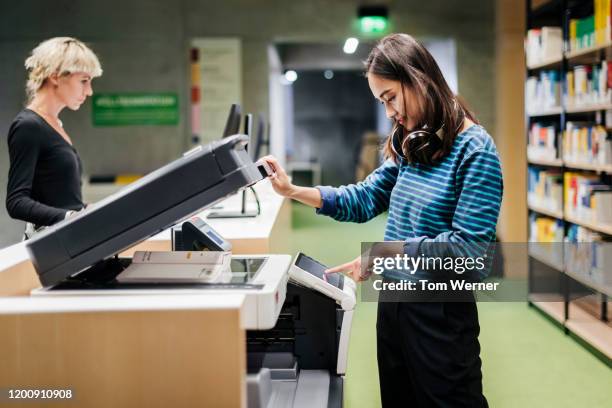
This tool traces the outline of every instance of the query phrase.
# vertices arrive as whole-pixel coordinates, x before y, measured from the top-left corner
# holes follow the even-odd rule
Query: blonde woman
[[[88,47],[77,39],[66,37],[58,37],[44,41],[35,48],[25,62],[28,78],[26,87],[27,95],[27,107],[17,114],[9,129],[8,142],[10,165],[7,189],[6,206],[10,217],[28,222],[26,235],[33,230],[59,222],[85,206],[82,200],[81,189],[82,164],[71,138],[58,117],[65,107],[76,111],[92,93],[92,79],[101,75],[102,71],[98,58]]]

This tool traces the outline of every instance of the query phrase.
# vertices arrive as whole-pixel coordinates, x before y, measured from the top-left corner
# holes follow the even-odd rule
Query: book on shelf
[[[529,217],[529,241],[528,248],[529,254],[539,260],[560,270],[563,270],[563,252],[564,224],[562,220],[552,218],[535,213],[531,213]]]
[[[533,213],[532,213],[529,220],[530,224],[530,229],[529,227],[530,234],[529,241],[532,242],[546,243],[557,242],[563,242],[564,234],[564,222],[561,220],[548,217]]]
[[[593,191],[593,204],[594,217],[598,222],[606,224],[612,224],[612,191],[607,185],[608,189],[602,189]]]
[[[607,165],[612,164],[612,141],[605,127],[586,122],[578,122],[568,121],[563,136],[562,146],[563,158],[566,162],[602,165]]]
[[[539,76],[531,76],[527,79],[525,92],[526,102],[526,108],[528,112],[535,112],[553,108],[560,106],[560,86],[559,73],[554,70],[544,70],[539,72]]]
[[[564,172],[565,212],[566,214],[587,222],[605,224],[609,223],[612,218],[612,203],[611,199],[612,187],[608,184],[600,181],[600,177],[596,175],[573,172]]]
[[[595,40],[596,44],[604,44],[612,39],[612,22],[611,18],[612,12],[612,4],[611,0],[594,0],[594,20]]]
[[[612,243],[603,235],[578,225],[570,224],[565,238],[564,263],[567,271],[574,275],[578,275],[591,281],[599,284],[608,285],[612,284]]]
[[[563,96],[565,103],[568,108],[576,108],[593,105],[609,104],[612,100],[612,61],[601,61],[603,62],[591,65],[578,65],[565,73],[565,92]]]
[[[559,158],[557,146],[557,132],[555,126],[535,122],[530,126],[527,149],[528,160],[555,160]]]
[[[568,39],[566,45],[567,51],[576,51],[607,43],[612,39],[611,24],[611,14],[612,4],[611,0],[593,0],[593,6],[594,14],[581,18],[572,18],[569,22],[569,28]]]
[[[591,47],[595,45],[594,20],[594,16],[593,15],[580,19],[572,19],[570,22],[570,50],[577,50]]]
[[[528,170],[528,198],[531,205],[542,207],[552,212],[562,211],[563,187],[563,175],[561,171],[557,169],[550,169],[546,170],[529,165]]]
[[[562,56],[562,31],[561,27],[542,27],[528,30],[525,42],[525,48],[527,65],[531,66],[548,61],[561,60]]]

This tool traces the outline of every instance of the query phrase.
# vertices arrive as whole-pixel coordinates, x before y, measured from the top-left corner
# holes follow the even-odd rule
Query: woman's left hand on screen
[[[326,274],[337,273],[342,273],[349,277],[357,282],[367,280],[370,274],[368,273],[363,276],[361,269],[361,256],[358,256],[357,258],[351,261],[326,270],[325,272]]]
[[[374,259],[377,258],[394,258],[398,255],[402,255],[404,251],[404,241],[388,241],[386,242],[374,243],[364,254],[351,261],[326,270],[325,273],[342,273],[348,276],[357,282],[364,281],[368,279],[372,274]],[[365,258],[367,264],[362,270],[362,258]]]

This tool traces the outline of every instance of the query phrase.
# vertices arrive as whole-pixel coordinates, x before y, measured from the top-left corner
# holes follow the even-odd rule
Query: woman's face
[[[57,87],[56,90],[56,94],[63,104],[72,110],[78,110],[85,101],[87,97],[92,95],[93,91],[91,83],[91,75],[84,73],[74,73],[72,74],[59,76],[56,80]]]
[[[370,88],[375,98],[381,102],[385,106],[386,115],[389,119],[393,119],[407,129],[413,129],[416,125],[416,120],[418,113],[418,102],[411,91],[405,86],[402,93],[402,84],[398,81],[386,79],[369,72],[367,76]],[[406,101],[403,100],[405,95]],[[407,112],[403,112],[406,108]]]

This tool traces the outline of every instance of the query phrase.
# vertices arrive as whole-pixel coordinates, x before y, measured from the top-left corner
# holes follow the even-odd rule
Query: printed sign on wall
[[[231,104],[236,103],[240,104],[242,96],[242,73],[241,40],[236,38],[196,38],[191,41],[192,53],[192,134],[197,136],[204,142],[210,142],[221,137]]]
[[[179,114],[178,95],[175,93],[118,93],[106,94],[95,94],[93,97],[93,126],[120,126],[143,125],[152,125],[156,126],[165,125],[177,125],[179,122]]]

